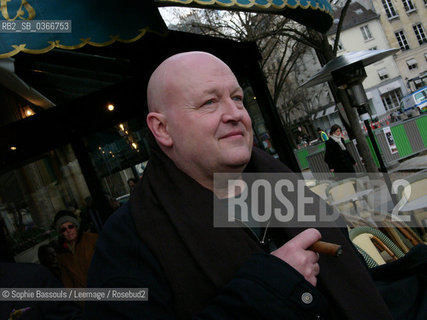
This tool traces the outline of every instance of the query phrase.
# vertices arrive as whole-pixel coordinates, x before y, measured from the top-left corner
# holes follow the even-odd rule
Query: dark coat
[[[324,160],[328,165],[329,169],[334,169],[334,173],[354,173],[355,171],[353,166],[356,162],[351,155],[348,150],[342,150],[340,145],[331,138],[324,143],[326,147]],[[344,145],[344,139],[341,138],[341,140]]]
[[[99,238],[88,276],[88,287],[101,287],[110,288],[125,287],[148,288],[148,302],[86,302],[84,319],[177,319],[172,307],[173,303],[172,292],[165,275],[158,261],[139,238],[129,208],[129,204],[125,204],[108,220]],[[240,269],[235,276],[226,286],[194,319],[313,319],[331,319],[330,306],[325,296],[309,283],[294,269],[273,255],[260,253],[252,256]],[[309,300],[309,304],[303,302],[303,297]]]
[[[75,302],[67,301],[49,301],[45,302],[39,301],[2,301],[0,304],[0,319],[10,319],[11,312],[22,309],[26,310],[19,319],[22,320],[31,320],[42,319],[57,320],[61,319],[66,320],[82,319],[82,312]],[[11,263],[0,263],[0,288],[59,288],[63,286],[60,283],[45,267],[35,264]]]
[[[66,242],[61,242],[57,252],[58,264],[61,271],[61,280],[65,288],[82,288],[86,287],[86,283],[87,275],[93,254],[95,249],[95,244],[99,235],[92,233],[84,232],[80,234],[74,249],[74,253],[69,249]]]
[[[212,228],[213,194],[180,171],[160,150],[152,149],[152,156],[141,181],[133,192],[130,202],[113,215],[106,224],[99,238],[88,276],[88,287],[124,287],[149,288],[148,302],[87,303],[85,318],[138,319],[337,319],[391,319],[388,309],[351,244],[340,230],[332,228],[322,230],[323,240],[342,244],[344,253],[337,262],[334,257],[321,257],[319,264],[322,269],[316,288],[305,280],[302,275],[285,262],[268,253],[255,240],[248,237],[245,228]],[[247,172],[274,172],[289,171],[284,165],[258,149],[254,149]],[[285,242],[300,232],[302,228],[278,228]],[[280,246],[283,242],[273,237],[273,242]]]

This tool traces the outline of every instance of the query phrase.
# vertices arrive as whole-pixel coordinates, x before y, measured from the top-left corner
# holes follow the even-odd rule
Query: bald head
[[[251,122],[249,115],[243,105],[243,91],[231,69],[222,61],[213,55],[203,52],[188,52],[175,55],[164,61],[154,72],[149,81],[147,92],[149,111],[147,118],[147,124],[161,149],[175,164],[182,171],[204,186],[213,190],[213,172],[242,172],[250,158],[253,140]]]
[[[147,89],[147,99],[149,111],[164,112],[170,104],[176,93],[187,89],[185,86],[191,83],[191,80],[196,78],[195,69],[205,66],[219,65],[229,70],[232,75],[232,72],[224,62],[210,53],[198,51],[180,53],[170,57],[161,63],[154,71],[150,78]]]

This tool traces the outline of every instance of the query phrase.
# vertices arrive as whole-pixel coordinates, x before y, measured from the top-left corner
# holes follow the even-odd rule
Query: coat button
[[[313,297],[311,293],[307,292],[306,292],[302,294],[301,299],[304,304],[309,304],[313,301]]]

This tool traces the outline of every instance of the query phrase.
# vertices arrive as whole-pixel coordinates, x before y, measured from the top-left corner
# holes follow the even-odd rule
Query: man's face
[[[211,177],[214,172],[231,172],[242,171],[250,158],[253,141],[251,122],[249,115],[243,105],[243,92],[231,70],[222,62],[204,57],[195,57],[187,68],[182,68],[173,76],[174,82],[171,86],[167,100],[168,106],[166,111],[167,127],[173,141],[171,157],[178,167],[194,178],[202,175]]]
[[[74,224],[69,222],[64,222],[60,227],[60,231],[62,235],[63,235],[67,242],[72,242],[76,240],[77,238],[78,232],[77,228]]]

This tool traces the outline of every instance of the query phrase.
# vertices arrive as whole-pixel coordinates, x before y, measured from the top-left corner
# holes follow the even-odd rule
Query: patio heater
[[[393,49],[375,50],[367,50],[347,53],[338,57],[328,62],[318,73],[301,85],[301,87],[310,87],[328,81],[333,81],[339,89],[345,89],[351,99],[352,107],[357,108],[358,113],[360,118],[364,123],[367,129],[369,137],[380,166],[380,170],[384,175],[384,179],[391,196],[393,203],[397,203],[396,197],[393,193],[391,180],[387,174],[387,170],[383,160],[372,130],[369,124],[370,115],[367,110],[368,100],[364,89],[362,83],[367,76],[364,67],[396,53],[400,49],[391,48]]]

